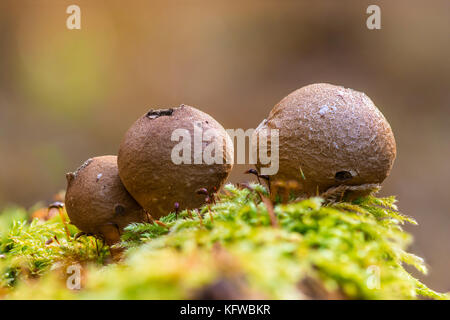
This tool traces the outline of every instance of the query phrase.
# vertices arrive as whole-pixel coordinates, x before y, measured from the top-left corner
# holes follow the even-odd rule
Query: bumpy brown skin
[[[226,159],[233,159],[233,145],[229,136],[223,127],[209,115],[195,108],[185,105],[174,108],[151,110],[136,121],[128,131],[120,147],[118,158],[119,174],[126,188],[153,218],[157,219],[174,211],[174,203],[179,203],[179,209],[196,208],[205,203],[205,196],[195,194],[198,189],[205,188],[210,192],[217,191],[222,187],[232,168],[231,162]],[[194,122],[199,122],[204,131],[214,129],[214,138],[223,140],[224,149],[222,160],[223,164],[194,164]],[[187,129],[191,137],[191,164],[174,164],[171,157],[172,149],[181,141],[171,141],[172,132],[176,129]],[[202,152],[208,144],[204,142],[202,146]]]
[[[388,176],[396,156],[396,144],[390,125],[368,96],[363,93],[330,84],[321,83],[306,86],[291,93],[275,106],[267,119],[263,121],[255,132],[253,139],[264,129],[279,129],[279,152],[280,160],[278,173],[270,177],[272,181],[282,180],[286,181],[295,180],[302,184],[302,192],[309,196],[324,192],[331,187],[342,185],[354,186],[379,184]],[[301,170],[306,178],[302,179]],[[258,163],[257,168],[262,168]]]
[[[83,164],[76,172],[67,174],[68,185],[65,200],[67,212],[72,224],[78,227],[83,232],[100,236],[104,238],[109,245],[119,241],[120,232],[129,224],[135,222],[143,222],[147,221],[147,217],[141,206],[132,198],[123,185],[118,175],[117,160],[117,156],[104,156],[90,159]]]

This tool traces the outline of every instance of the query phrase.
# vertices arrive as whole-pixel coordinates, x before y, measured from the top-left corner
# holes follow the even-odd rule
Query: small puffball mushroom
[[[132,198],[123,185],[118,175],[117,160],[117,156],[103,156],[87,160],[76,172],[66,174],[68,184],[65,201],[67,212],[72,224],[76,226],[82,231],[87,234],[97,235],[105,239],[106,243],[110,245],[120,241],[120,232],[130,223],[147,221],[147,216],[141,206]]]
[[[376,185],[381,183],[389,174],[396,156],[396,145],[390,125],[368,96],[361,92],[329,84],[322,83],[305,86],[291,93],[275,106],[270,113],[268,118],[261,123],[255,132],[253,138],[253,144],[260,134],[267,134],[265,129],[279,129],[279,172],[270,177],[271,181],[288,181],[295,180],[301,184],[301,193],[309,196],[324,192],[330,188],[344,185],[349,186]],[[260,169],[262,165],[258,163],[256,168]],[[361,188],[354,187],[359,192]]]
[[[196,194],[199,189],[206,188],[210,194],[218,191],[223,185],[231,170],[234,150],[232,141],[225,129],[214,119],[207,114],[195,108],[185,105],[174,108],[151,110],[136,121],[127,132],[121,144],[118,157],[119,174],[125,186],[130,193],[151,216],[157,219],[174,211],[176,204],[178,210],[196,208],[205,203],[205,196]],[[210,157],[204,158],[209,155],[213,155],[214,159]]]

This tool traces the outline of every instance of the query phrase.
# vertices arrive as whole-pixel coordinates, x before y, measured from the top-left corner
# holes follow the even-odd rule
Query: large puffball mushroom
[[[205,196],[196,195],[196,191],[200,189],[207,189],[209,193],[214,193],[220,189],[231,172],[234,149],[231,139],[226,131],[217,121],[207,114],[195,108],[185,105],[166,109],[152,109],[136,121],[127,132],[121,144],[118,157],[119,174],[125,186],[130,193],[151,216],[156,219],[173,212],[175,204],[179,210],[199,207],[205,203]]]
[[[120,241],[120,232],[130,223],[147,221],[147,215],[139,204],[132,198],[123,185],[118,175],[117,160],[117,156],[103,156],[87,160],[79,169],[72,173],[66,175],[68,182],[65,202],[68,215],[72,224],[85,233],[99,236],[105,239],[106,243],[110,245]]]
[[[267,135],[268,129],[279,129],[279,171],[274,175],[270,177],[270,181],[297,181],[301,186],[301,193],[308,196],[323,192],[337,186],[354,186],[352,190],[365,190],[357,186],[366,186],[370,189],[379,184],[388,176],[396,156],[396,145],[391,127],[383,115],[366,94],[339,86],[323,83],[307,85],[293,92],[280,101],[271,111],[268,118],[262,122],[255,132],[253,138],[255,144],[260,134]],[[264,166],[259,163],[255,166],[259,170]]]

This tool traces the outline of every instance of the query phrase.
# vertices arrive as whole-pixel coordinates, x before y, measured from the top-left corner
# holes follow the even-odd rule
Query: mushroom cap
[[[209,192],[217,191],[222,187],[232,168],[232,161],[234,150],[232,141],[225,129],[214,119],[207,114],[195,108],[185,105],[174,108],[151,110],[136,121],[127,132],[121,144],[118,157],[119,174],[125,186],[130,193],[155,219],[174,211],[174,205],[178,202],[180,210],[200,207],[205,201],[205,196],[197,195],[196,190],[206,187]],[[196,146],[203,151],[213,142],[221,143],[223,147],[220,157],[222,163],[207,164],[203,161],[199,164],[194,163],[194,141],[199,139],[194,136],[194,126],[206,132],[213,133],[210,142],[204,142]],[[175,164],[171,157],[173,148],[183,142],[185,138],[178,140],[172,141],[172,135],[175,129],[183,129],[190,138],[191,146],[190,164],[185,163]]]
[[[253,144],[258,134],[265,134],[265,129],[279,129],[279,171],[271,177],[271,181],[281,180],[286,181],[295,180],[301,184],[303,193],[310,195],[325,191],[331,187],[341,185],[351,185],[376,184],[381,183],[389,174],[396,156],[396,144],[390,125],[368,96],[361,92],[339,86],[323,83],[306,86],[294,91],[279,102],[271,111],[268,118],[262,122],[255,132],[253,138]],[[257,168],[263,167],[258,163]]]
[[[142,222],[146,221],[146,214],[140,205],[132,198],[123,185],[118,175],[117,160],[117,156],[103,156],[87,160],[76,172],[67,174],[68,185],[65,199],[67,212],[72,224],[76,225],[82,232],[105,236],[109,241],[110,235],[105,233],[109,226],[115,226],[121,230],[131,223],[136,222]]]

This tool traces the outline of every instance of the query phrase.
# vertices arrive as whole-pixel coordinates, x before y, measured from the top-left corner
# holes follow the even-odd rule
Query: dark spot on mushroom
[[[347,171],[340,171],[335,174],[335,179],[338,181],[347,181],[353,178],[353,177],[351,173]]]
[[[146,116],[147,118],[152,119],[152,120],[162,116],[172,116],[173,112],[174,112],[174,108],[170,108],[168,109],[161,109],[153,110],[153,109],[149,111],[148,112]]]
[[[117,204],[114,208],[115,213],[119,215],[123,215],[125,213],[125,209],[124,206],[120,205],[122,204]]]

